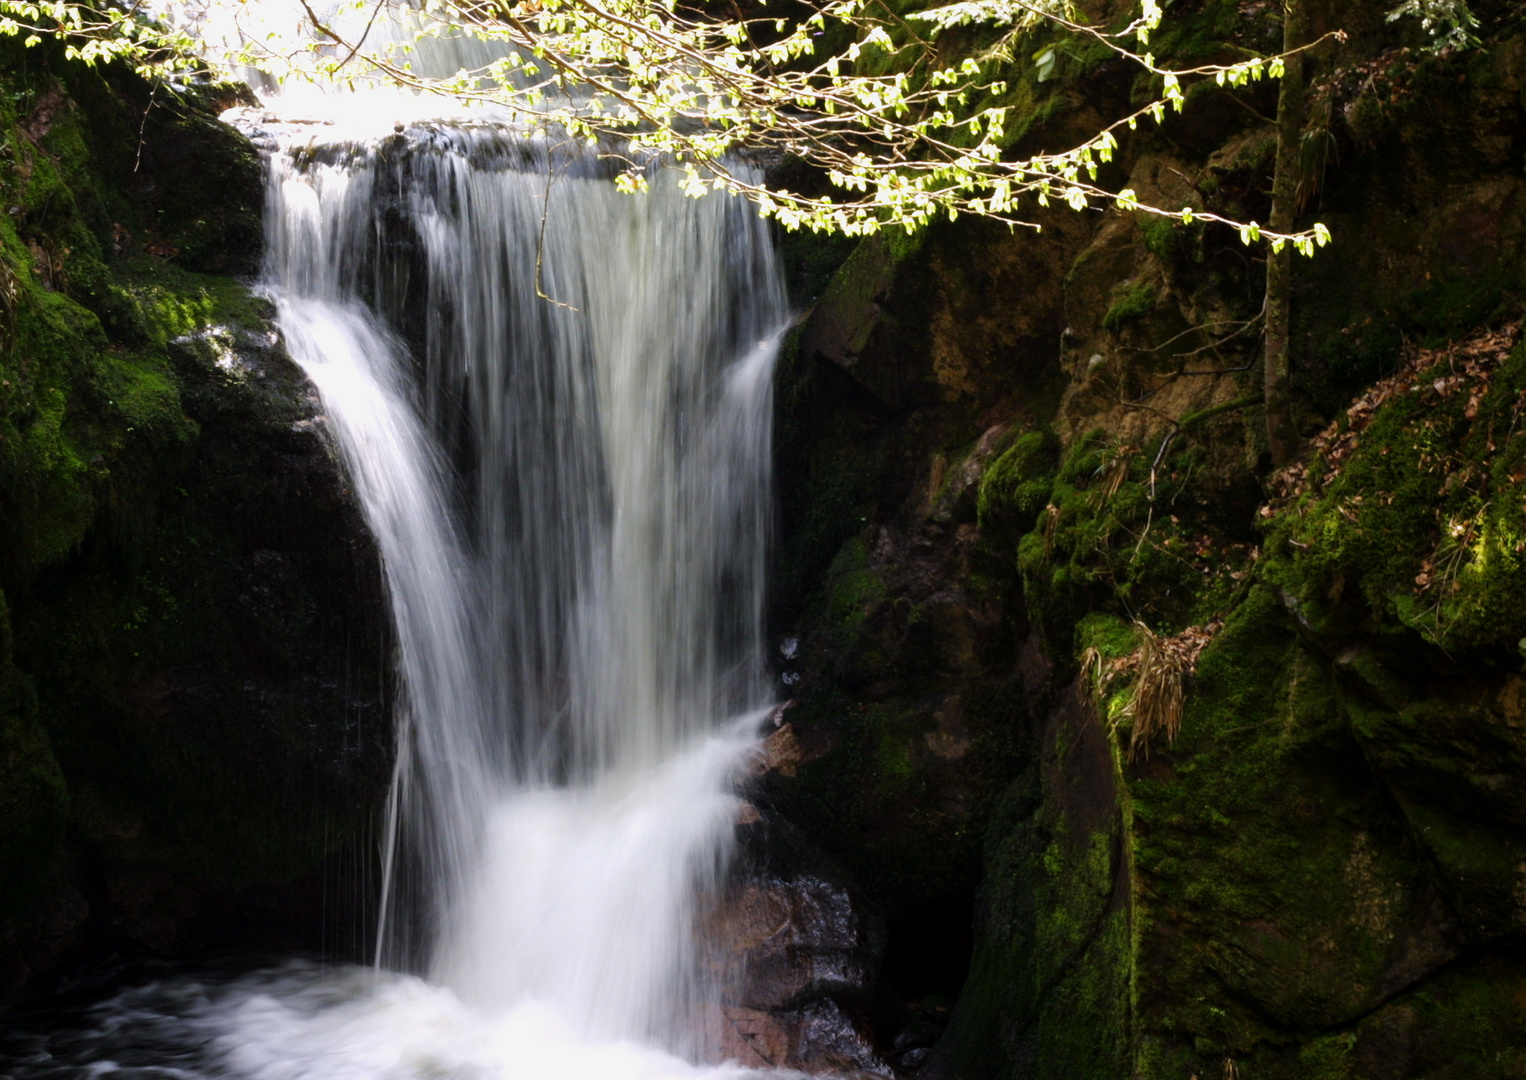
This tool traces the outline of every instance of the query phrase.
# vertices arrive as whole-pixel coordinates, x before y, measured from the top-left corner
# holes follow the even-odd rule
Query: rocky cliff
[[[1525,610],[1526,351],[1519,343],[1526,213],[1526,44],[1513,13],[1481,10],[1488,40],[1478,50],[1436,51],[1378,4],[1313,4],[1314,24],[1350,34],[1311,62],[1302,223],[1327,222],[1335,241],[1295,269],[1293,374],[1303,455],[1283,471],[1270,467],[1259,381],[1265,258],[1223,227],[1175,226],[1141,214],[1042,212],[1040,234],[963,220],[850,248],[795,238],[784,248],[807,315],[791,340],[779,380],[780,549],[774,636],[794,699],[759,804],[790,820],[852,875],[889,926],[877,1001],[861,1011],[903,1070],[942,1078],[1321,1078],[1516,1077],[1526,1072],[1526,846],[1518,794],[1526,777]],[[1274,87],[1223,95],[1205,85],[1179,116],[1126,142],[1108,180],[1168,209],[1188,205],[1266,221],[1276,140]],[[1109,60],[1063,55],[1061,78],[1018,85],[1028,104],[1018,146],[1066,146],[1133,91]],[[1226,41],[1268,51],[1281,40],[1274,8],[1196,0],[1170,9],[1160,55],[1213,59]]]
[[[324,914],[324,890],[360,895],[370,828],[389,773],[389,629],[376,554],[327,437],[314,391],[281,349],[266,306],[244,284],[260,262],[263,171],[249,142],[213,118],[236,90],[152,88],[125,72],[65,63],[46,46],[25,50],[14,42],[0,50],[0,670],[0,1001],[78,952],[157,956],[278,944],[344,948],[355,928]]]

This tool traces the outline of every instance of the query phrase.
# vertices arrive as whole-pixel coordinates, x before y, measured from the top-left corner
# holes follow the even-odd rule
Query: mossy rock
[[[1421,857],[1406,841],[1407,831],[1353,736],[1329,664],[1304,646],[1295,624],[1272,589],[1256,587],[1203,654],[1179,738],[1170,751],[1155,751],[1131,786],[1139,910],[1139,997],[1142,1022],[1148,1031],[1193,1033],[1200,1070],[1216,1059],[1354,1022],[1398,989],[1427,977],[1458,954],[1462,941]]]
[[[88,921],[94,939],[171,953],[219,942],[253,944],[274,925],[316,947],[325,934],[319,891],[327,858],[369,833],[390,773],[390,632],[376,551],[320,417],[315,391],[279,346],[271,306],[227,274],[253,272],[259,259],[263,175],[253,146],[207,113],[208,95],[153,88],[123,69],[65,64],[54,42],[29,50],[0,41],[0,302],[0,588],[10,604],[0,626],[0,996],[51,964]]]
[[[1225,540],[1213,506],[1175,505],[1163,484],[1151,482],[1152,456],[1098,429],[1072,442],[1048,484],[1047,501],[1030,530],[1016,541],[1015,558],[1030,619],[1060,656],[1069,655],[1076,626],[1090,613],[1130,613],[1136,618],[1173,629],[1206,620],[1225,609],[1243,577],[1244,553]],[[1158,471],[1161,477],[1192,470],[1177,463],[1193,452],[1183,439]],[[1214,547],[1222,554],[1209,560],[1200,553]],[[1036,503],[1038,485],[1025,492]]]
[[[1120,291],[1111,307],[1102,316],[1102,326],[1109,330],[1118,331],[1128,323],[1148,315],[1155,309],[1158,302],[1157,290],[1151,282],[1143,281],[1134,284]]]
[[[1381,405],[1336,470],[1316,459],[1309,491],[1270,523],[1271,542],[1292,555],[1279,564],[1279,579],[1334,639],[1359,628],[1350,622],[1365,610],[1367,632],[1403,627],[1448,650],[1509,649],[1526,633],[1526,612],[1517,599],[1526,592],[1526,529],[1516,508],[1526,484],[1526,436],[1511,423],[1518,396],[1526,389],[1526,350],[1518,346],[1487,379],[1467,379],[1444,395],[1433,388],[1452,376],[1448,364],[1418,374],[1412,391],[1394,394]]]
[[[1049,429],[1021,432],[1010,446],[995,457],[981,475],[977,499],[978,520],[983,530],[992,533],[1022,534],[1032,528],[1049,500],[1059,449],[1058,440]]]

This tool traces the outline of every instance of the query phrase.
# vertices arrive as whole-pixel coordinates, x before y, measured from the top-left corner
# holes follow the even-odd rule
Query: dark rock
[[[789,825],[769,815],[755,823],[742,828],[744,869],[729,901],[723,906],[711,935],[725,956],[739,958],[739,981],[726,995],[731,1002],[750,1008],[774,1011],[793,1010],[826,996],[862,1010],[868,1006],[884,955],[884,923],[843,870]]]
[[[928,1058],[931,1052],[929,1047],[917,1047],[906,1051],[899,1056],[897,1061],[902,1071],[913,1071],[923,1064]]]
[[[830,998],[811,1003],[789,1019],[795,1030],[790,1061],[805,1071],[853,1075],[894,1076],[895,1072],[875,1047],[872,1034],[864,1023],[853,1018]]]
[[[347,946],[362,930],[332,916],[363,909],[328,897],[368,891],[366,847],[391,772],[391,633],[378,556],[324,425],[315,391],[279,345],[271,306],[225,275],[251,272],[260,261],[262,172],[254,147],[208,112],[231,98],[217,90],[157,91],[120,67],[70,64],[55,41],[29,51],[7,38],[0,85],[32,106],[23,123],[31,180],[1,220],[10,323],[0,358],[0,814],[0,998],[10,998],[80,952],[185,955],[211,949]]]
[[[747,1007],[769,1010],[787,1009],[822,995],[865,1003],[874,983],[879,959],[875,934],[844,887],[818,878],[804,876],[788,878],[752,878],[744,885],[725,916],[728,944],[742,953],[745,975],[736,1002]]]
[[[884,952],[884,924],[840,868],[787,824],[761,815],[741,830],[745,864],[729,898],[708,924],[706,936],[714,961],[725,979],[718,1040],[724,1054],[742,1061],[797,1068],[810,1072],[852,1070],[889,1072],[867,1020]]]

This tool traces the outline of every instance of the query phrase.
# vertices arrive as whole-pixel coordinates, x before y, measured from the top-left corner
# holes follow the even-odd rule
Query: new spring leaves
[[[654,158],[675,163],[690,194],[720,189],[743,194],[785,227],[867,234],[895,225],[911,231],[936,218],[971,214],[1037,229],[1024,211],[1057,199],[1078,210],[1117,206],[1186,221],[1218,221],[1239,229],[1243,240],[1311,252],[1330,238],[1323,226],[1285,234],[1195,208],[1159,207],[1097,184],[1099,166],[1111,160],[1122,132],[1185,107],[1184,85],[1211,78],[1229,88],[1281,73],[1283,56],[1175,69],[1158,64],[1148,45],[1165,16],[1158,0],[1144,0],[1135,17],[1116,31],[1087,23],[1068,0],[964,0],[903,14],[888,0],[831,0],[730,6],[731,15],[667,0],[349,0],[320,12],[307,0],[294,0],[309,32],[300,40],[277,40],[254,23],[256,5],[230,0],[171,0],[157,24],[55,0],[42,5],[0,0],[0,31],[33,35],[51,31],[98,43],[84,57],[121,56],[162,71],[167,52],[181,47],[211,12],[235,23],[248,19],[235,48],[205,59],[213,67],[250,62],[281,76],[383,81],[506,109],[528,127],[593,143],[626,163],[617,183],[627,192],[643,190]],[[1061,56],[1113,56],[1140,68],[1157,91],[1146,105],[1116,119],[1072,149],[1015,156],[1008,122],[1020,78],[1050,79]],[[496,46],[489,62],[442,77],[416,71],[410,47],[420,38],[472,35]],[[810,194],[763,182],[754,170],[735,167],[738,151],[793,156],[823,171],[832,188]],[[406,33],[376,34],[378,18]],[[956,27],[977,27],[972,34],[948,35]]]
[[[1111,160],[1123,131],[1184,108],[1186,83],[1209,78],[1231,87],[1281,73],[1282,56],[1174,69],[1158,65],[1147,44],[1165,16],[1157,0],[1145,0],[1136,17],[1115,31],[1084,23],[1067,0],[964,0],[902,15],[883,0],[832,0],[770,16],[763,0],[752,15],[721,20],[652,0],[532,0],[489,8],[462,0],[430,0],[421,33],[465,26],[508,47],[502,70],[463,72],[454,80],[424,80],[394,69],[388,73],[419,86],[529,109],[531,123],[553,125],[589,141],[624,141],[629,164],[620,185],[635,192],[645,185],[649,156],[664,155],[684,169],[687,190],[727,189],[745,194],[786,227],[864,234],[897,224],[911,231],[934,218],[967,213],[1035,228],[1022,209],[1058,199],[1078,209],[1119,205],[1168,217],[1225,222],[1250,238],[1309,252],[1329,238],[1324,229],[1277,233],[1203,210],[1156,207],[1097,184],[1099,166]],[[1023,76],[1020,45],[1042,33],[1123,58],[1156,79],[1159,95],[1071,149],[1016,158],[1006,133],[1014,95],[1007,79]],[[763,183],[729,166],[727,156],[741,150],[783,152],[822,168],[835,191],[807,194]],[[954,45],[939,37],[961,25],[981,27],[982,45]],[[1042,49],[1033,76],[1053,74],[1056,51]]]

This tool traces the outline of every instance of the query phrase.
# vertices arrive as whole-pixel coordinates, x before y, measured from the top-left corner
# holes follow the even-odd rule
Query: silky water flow
[[[742,1074],[741,1066],[717,1063],[718,976],[726,958],[706,954],[701,920],[723,884],[740,804],[736,793],[770,701],[762,644],[772,367],[787,308],[766,230],[749,205],[721,195],[691,199],[658,167],[644,196],[617,194],[597,156],[488,124],[441,121],[360,137],[270,139],[265,279],[289,352],[316,384],[385,564],[400,659],[399,756],[387,817],[387,873],[375,967],[296,964],[239,977],[160,980],[95,1008],[92,1023],[15,1075],[92,1075],[131,1065],[134,1075],[299,1080],[534,1077],[538,1080],[658,1080]]]

